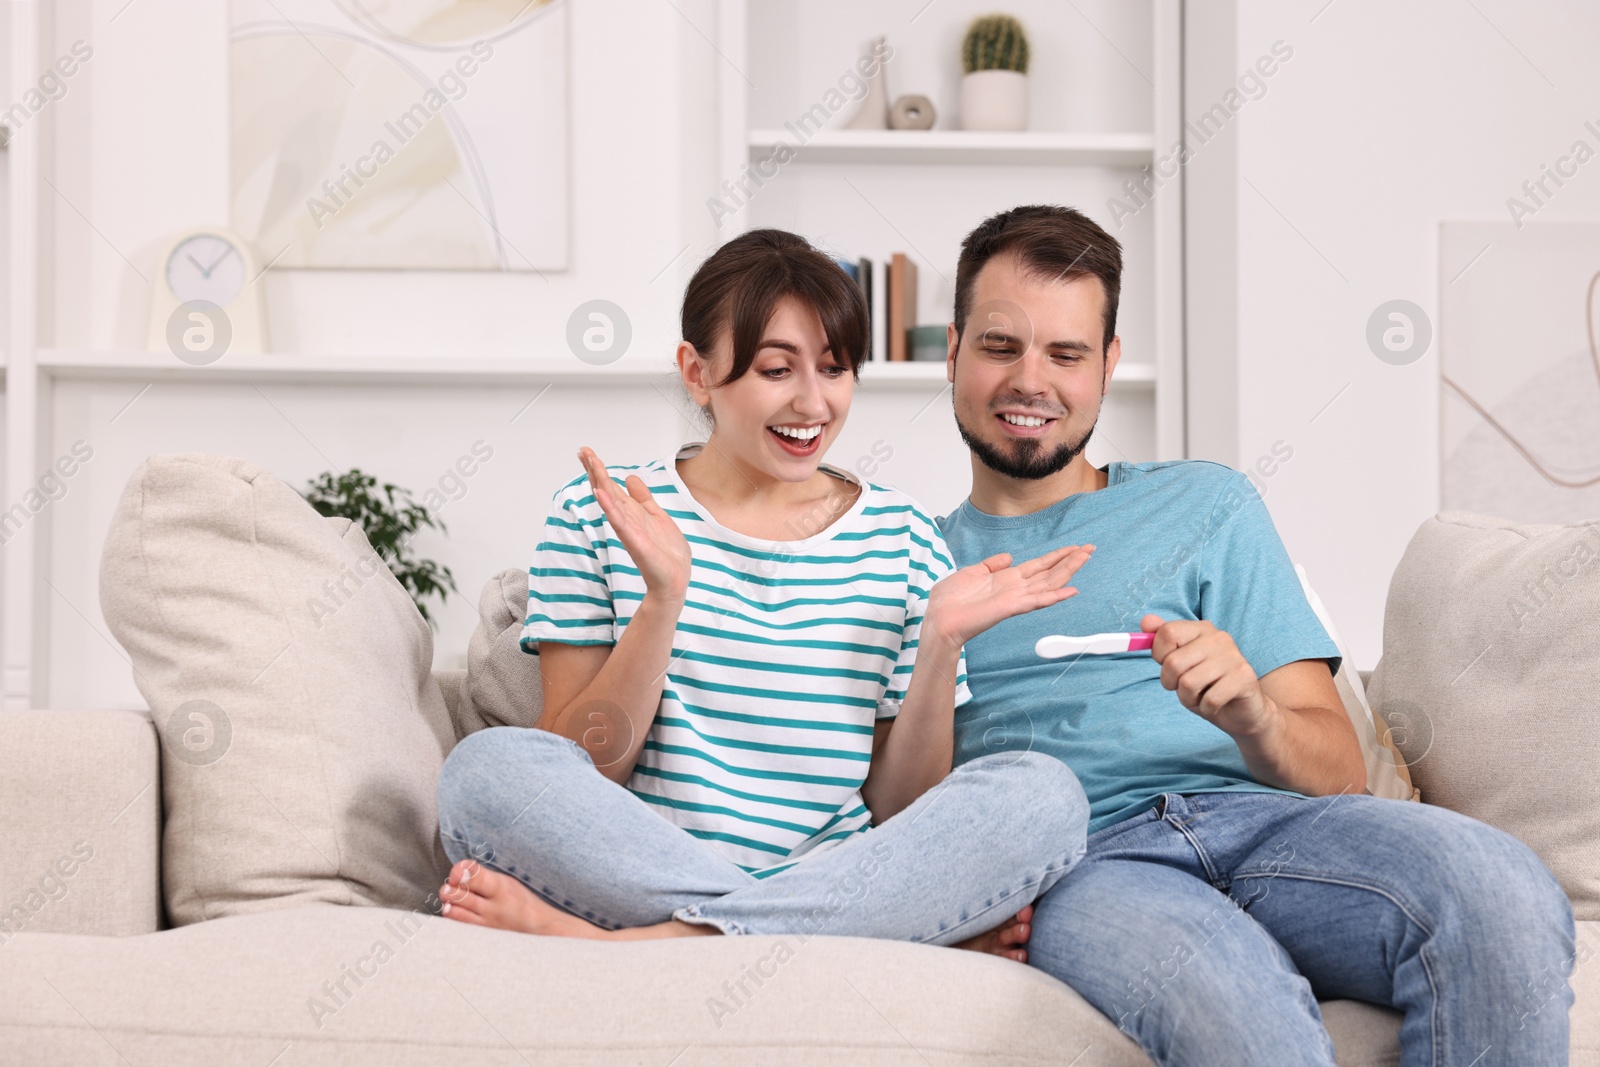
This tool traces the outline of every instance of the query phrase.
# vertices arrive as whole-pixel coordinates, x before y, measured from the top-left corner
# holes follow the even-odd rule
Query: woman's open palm
[[[595,452],[586,446],[577,453],[588,475],[593,492],[604,513],[638,568],[650,593],[681,600],[687,595],[693,558],[689,545],[677,524],[658,504],[641,478],[630,474],[626,479],[626,492],[620,491]]]
[[[1012,567],[1010,553],[1001,553],[949,575],[934,585],[924,626],[935,625],[939,633],[963,644],[1002,620],[1057,603],[1077,594],[1077,589],[1066,585],[1094,551],[1094,545],[1069,545]]]

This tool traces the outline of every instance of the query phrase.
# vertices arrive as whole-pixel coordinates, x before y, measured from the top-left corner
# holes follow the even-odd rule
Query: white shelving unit
[[[797,146],[795,135],[784,129],[753,129],[749,131],[749,157],[753,161],[767,157],[781,144],[804,150],[806,161],[817,163],[977,164],[1010,165],[1092,165],[1136,167],[1151,160],[1154,140],[1147,134],[1092,134],[939,130],[913,131],[821,130]]]
[[[438,357],[403,357],[309,356],[281,353],[229,356],[214,364],[196,367],[176,362],[165,352],[38,349],[36,367],[52,379],[81,378],[200,382],[207,381],[248,381],[323,385],[357,384],[408,385],[536,385],[548,382],[563,384],[640,384],[677,378],[675,370],[632,364],[609,366],[574,365],[572,360]],[[920,388],[947,380],[944,362],[925,361],[900,363],[872,362],[863,365],[860,385],[869,389]],[[1152,368],[1132,365],[1118,375],[1115,385],[1133,390],[1155,386]]]

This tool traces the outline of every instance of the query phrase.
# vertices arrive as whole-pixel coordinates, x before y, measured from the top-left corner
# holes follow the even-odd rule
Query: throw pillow
[[[290,485],[247,461],[199,453],[150,456],[131,476],[109,528],[100,569],[101,608],[129,658],[162,739],[163,893],[171,925],[316,902],[415,909],[428,903],[450,868],[439,839],[434,785],[454,734],[441,692],[431,673],[432,635],[412,600],[350,519],[321,517]]]
[[[1484,821],[1518,837],[1533,849],[1560,880],[1579,920],[1600,920],[1600,781],[1583,762],[1600,747],[1600,520],[1566,525],[1528,525],[1463,513],[1444,513],[1424,523],[1411,541],[1391,581],[1384,626],[1384,653],[1369,686],[1374,706],[1392,724],[1415,781],[1429,801]]]
[[[507,568],[489,580],[482,592],[479,604],[479,624],[469,642],[466,682],[463,687],[460,713],[463,729],[469,731],[487,726],[535,727],[543,711],[539,656],[521,650],[519,641],[528,608],[528,569]]]

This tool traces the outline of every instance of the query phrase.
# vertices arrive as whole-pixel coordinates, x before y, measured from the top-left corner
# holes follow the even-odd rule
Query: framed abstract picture
[[[1440,229],[1441,508],[1494,515],[1530,523],[1566,523],[1600,516],[1600,290],[1600,223],[1521,222],[1445,222]]]
[[[280,268],[536,271],[564,269],[567,253],[566,13],[564,0],[230,0],[231,228],[253,243],[261,260]]]

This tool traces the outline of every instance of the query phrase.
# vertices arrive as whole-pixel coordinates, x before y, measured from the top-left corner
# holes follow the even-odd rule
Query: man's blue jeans
[[[1527,847],[1507,834],[1445,809],[1363,795],[1308,798],[1262,791],[1162,796],[1155,808],[1090,835],[1085,858],[1036,904],[1029,961],[1070,985],[1129,1034],[1161,1066],[1332,1065],[1335,1058],[1316,1000],[1349,998],[1403,1011],[1401,1067],[1542,1067],[1568,1064],[1570,991],[1567,979],[1577,955],[1570,903],[1547,868]]]
[[[442,842],[453,863],[470,857],[516,878],[554,905],[610,930],[679,920],[718,927],[725,934],[820,934],[872,937],[949,945],[999,926],[1059,880],[1084,853],[1089,805],[1075,776],[1060,760],[1035,753],[995,753],[963,764],[902,811],[866,832],[853,835],[760,880],[602,774],[581,744],[540,729],[495,727],[468,735],[448,754],[437,787]]]

